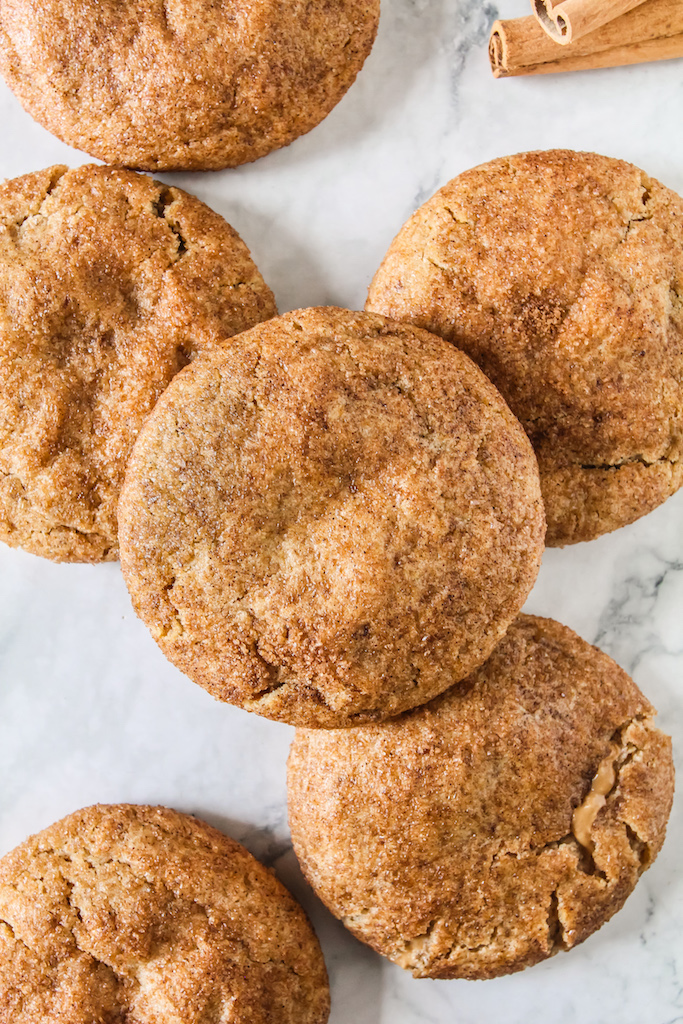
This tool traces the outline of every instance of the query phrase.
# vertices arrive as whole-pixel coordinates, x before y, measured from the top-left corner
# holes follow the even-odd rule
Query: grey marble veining
[[[166,662],[133,614],[117,566],[57,566],[3,547],[0,551],[0,853],[74,808],[96,801],[160,802],[199,814],[239,839],[274,868],[308,908],[323,944],[333,986],[333,1024],[670,1024],[683,1021],[683,819],[677,800],[664,850],[620,913],[580,948],[514,977],[483,983],[417,981],[360,945],[325,911],[304,884],[291,849],[286,819],[284,771],[291,729],[216,703]],[[392,237],[413,210],[451,176],[474,164],[511,152],[554,146],[590,149],[631,160],[683,193],[683,139],[678,131],[683,103],[683,61],[554,77],[493,81],[485,45],[493,19],[527,14],[527,0],[384,0],[378,43],[354,87],[323,124],[287,149],[237,171],[162,176],[196,193],[233,223],[246,240],[283,310],[311,304],[335,303],[361,309],[370,279]],[[679,763],[683,765],[683,491],[640,522],[590,544],[547,552],[527,609],[557,618],[609,653],[632,674],[660,712],[660,725],[672,734]],[[56,162],[77,165],[88,158],[58,142],[26,116],[8,91],[0,87],[0,175],[12,176]]]

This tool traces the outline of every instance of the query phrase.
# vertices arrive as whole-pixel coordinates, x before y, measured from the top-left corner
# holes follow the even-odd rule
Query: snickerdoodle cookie
[[[488,978],[516,971],[581,942],[617,911],[660,849],[672,801],[673,777],[670,740],[652,725],[653,709],[630,678],[608,657],[553,620],[519,616],[489,660],[466,680],[426,706],[388,722],[340,731],[297,730],[289,760],[290,821],[295,849],[307,878],[322,899],[356,936],[421,978]]]
[[[384,718],[426,701],[484,661],[518,611],[535,579],[543,544],[544,522],[536,463],[526,435],[493,386],[464,354],[437,337],[374,315],[324,308],[297,311],[256,327],[196,361],[174,380],[145,424],[131,456],[119,508],[122,568],[137,611],[168,658],[216,697],[293,724],[331,727]]]
[[[126,0],[98,0],[97,4],[76,0],[4,0],[0,5],[0,72],[30,115],[62,140],[108,162],[144,169],[216,169],[250,162],[293,141],[323,120],[352,84],[372,47],[378,24],[380,0]]]
[[[56,560],[93,561],[117,558],[116,508],[126,460],[140,425],[172,377],[197,351],[275,314],[274,301],[242,241],[224,220],[192,196],[132,172],[90,165],[74,170],[55,167],[0,184],[0,540]]]
[[[44,1024],[47,1020],[83,1024],[128,1021],[144,1024],[324,1024],[330,1011],[327,978],[320,948],[302,909],[270,872],[237,843],[197,819],[164,808],[118,805],[92,807],[75,813],[34,836],[0,860],[0,1024]]]
[[[538,456],[548,524],[547,544],[561,545],[589,539],[627,524],[655,508],[682,485],[683,474],[683,199],[629,163],[587,153],[551,150],[499,159],[456,177],[415,213],[393,242],[371,286],[367,308],[434,331],[466,351],[497,386],[527,430]]]

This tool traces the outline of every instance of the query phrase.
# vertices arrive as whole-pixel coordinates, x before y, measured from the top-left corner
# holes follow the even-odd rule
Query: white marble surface
[[[513,977],[485,983],[417,981],[359,945],[327,914],[301,881],[289,844],[285,808],[285,762],[291,730],[217,703],[166,663],[132,612],[117,566],[56,566],[5,547],[0,552],[0,853],[75,808],[97,801],[159,802],[199,814],[223,828],[274,867],[308,907],[321,937],[333,984],[333,1024],[536,1024],[673,1024],[683,1019],[683,826],[680,801],[675,807],[665,848],[621,913],[579,949]],[[282,309],[331,302],[361,309],[369,280],[394,234],[414,208],[448,178],[474,164],[509,152],[555,146],[590,149],[633,161],[683,193],[683,62],[542,78],[494,81],[487,66],[486,41],[492,19],[527,14],[526,0],[385,0],[376,48],[353,89],[324,124],[286,150],[237,171],[164,176],[197,194],[230,220],[248,242]],[[682,764],[683,729],[683,491],[646,519],[598,542],[548,552],[527,608],[560,619],[611,654],[629,671],[660,710],[660,724],[672,734]],[[57,162],[77,165],[87,158],[56,141],[23,113],[7,89],[0,88],[0,176],[12,176]]]

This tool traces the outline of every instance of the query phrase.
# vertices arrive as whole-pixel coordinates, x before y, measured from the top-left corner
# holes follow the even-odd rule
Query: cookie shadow
[[[311,306],[334,305],[340,304],[333,285],[328,281],[313,251],[283,225],[277,215],[269,215],[235,200],[227,199],[217,194],[210,194],[204,201],[229,222],[238,232],[250,250],[253,258],[264,279],[273,292],[280,313]]]
[[[240,197],[239,181],[220,180],[211,174],[195,177],[186,173],[158,175],[159,179],[194,194],[229,223],[238,233],[249,249],[252,257],[267,284],[273,290],[279,313],[311,306],[342,304],[315,258],[315,253],[283,225],[283,219],[276,208],[271,214],[247,204]]]
[[[261,827],[197,808],[193,813],[244,845],[256,858],[269,867],[303,907],[310,919],[322,948],[329,976],[332,1001],[332,1010],[328,1024],[377,1024],[381,1013],[383,960],[379,955],[358,941],[330,913],[317,897],[304,878],[288,836],[284,838],[268,827]]]
[[[352,86],[338,104],[318,126],[283,149],[271,154],[263,160],[263,169],[295,167],[302,163],[308,164],[322,154],[327,157],[351,150],[394,119],[402,108],[421,74],[427,73],[443,38],[448,35],[461,7],[468,0],[427,0],[382,0],[378,33],[372,50]]]

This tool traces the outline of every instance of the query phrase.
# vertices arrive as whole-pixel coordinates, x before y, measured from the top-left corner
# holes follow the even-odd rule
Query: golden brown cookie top
[[[559,150],[524,154],[495,160],[456,177],[415,213],[394,240],[370,288],[367,308],[436,332],[467,352],[494,382],[526,428],[538,456],[548,524],[548,545],[587,540],[633,521],[672,494],[683,482],[683,419],[683,200],[631,164],[596,155]]]
[[[171,378],[196,352],[275,314],[274,300],[238,235],[224,220],[192,196],[129,171],[87,165],[72,171],[58,166],[0,184],[0,539],[46,557],[70,561],[95,561],[117,558],[116,507],[127,457],[142,422]]]
[[[464,682],[423,707],[387,722],[340,731],[297,730],[289,759],[290,822],[295,850],[309,882],[330,909],[355,935],[419,977],[487,978],[519,970],[583,940],[619,909],[640,875],[660,850],[672,801],[673,771],[670,740],[652,725],[653,709],[628,676],[610,659],[555,621],[521,615],[488,660]]]
[[[136,609],[169,659],[218,698],[293,724],[327,727],[383,718],[424,702],[483,662],[522,604],[539,570],[544,524],[536,464],[526,435],[491,384],[466,356],[435,336],[367,314],[325,307],[286,314],[239,336],[183,371],[164,394],[141,433],[128,466],[120,507],[122,567]]]
[[[0,861],[0,1023],[5,1024],[43,1024],[47,1020],[83,1024],[134,1020],[140,1024],[220,1024],[324,1024],[330,1011],[327,978],[320,948],[302,909],[275,877],[240,845],[203,822],[165,808],[115,805],[93,807],[74,813],[23,843]]]
[[[143,169],[215,169],[250,162],[308,132],[328,114],[352,84],[373,44],[379,17],[379,0],[198,0],[42,0],[5,0],[0,7],[0,72],[29,114],[61,139],[105,161]]]

